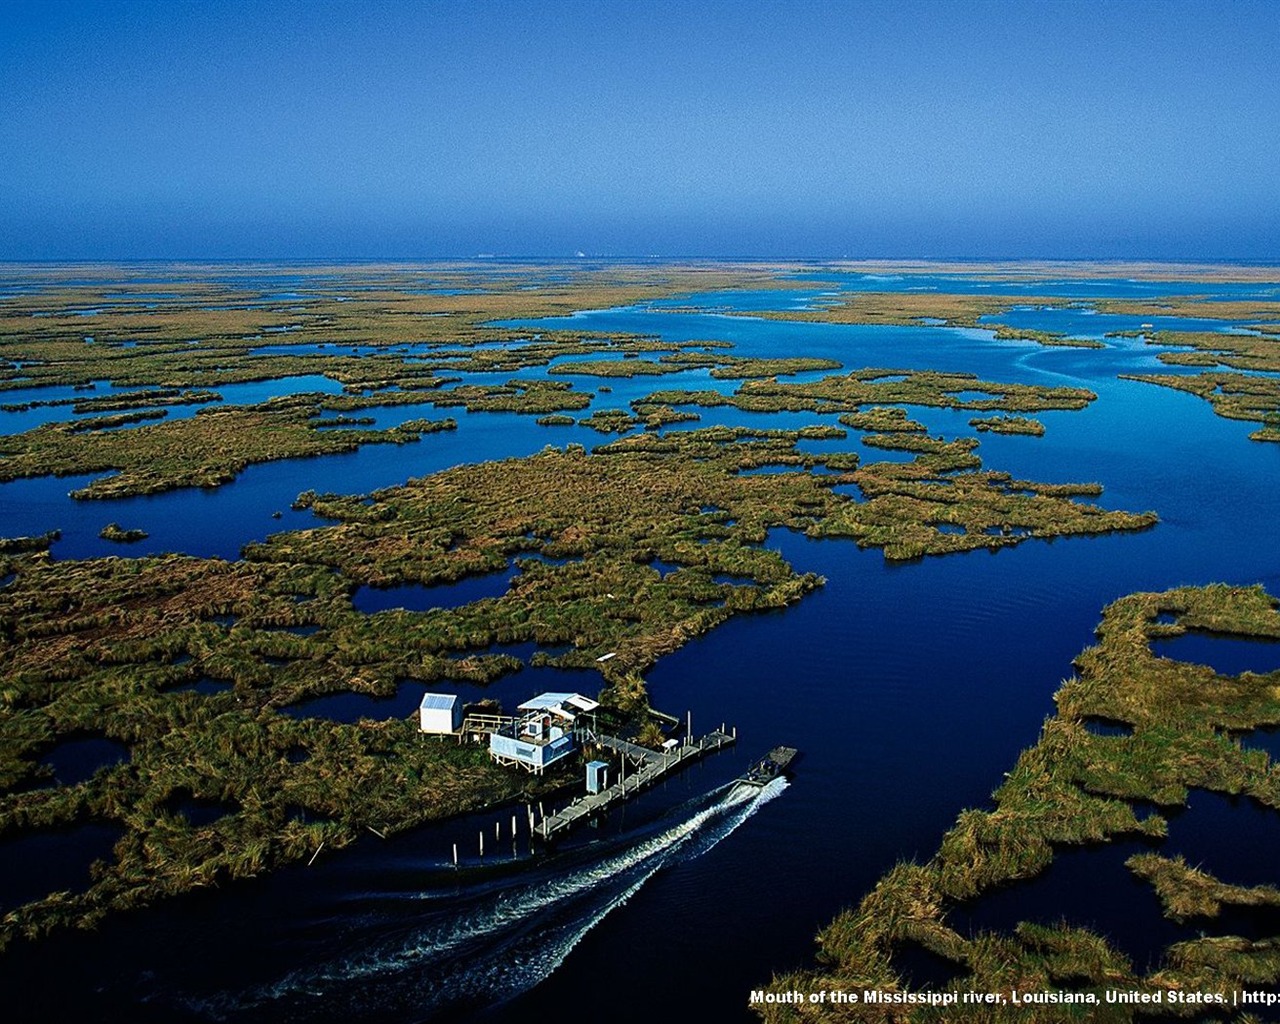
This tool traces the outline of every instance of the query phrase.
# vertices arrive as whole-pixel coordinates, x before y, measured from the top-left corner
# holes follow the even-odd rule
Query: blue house
[[[548,767],[576,751],[573,723],[579,714],[593,711],[599,706],[597,702],[576,693],[544,693],[518,706],[522,714],[490,735],[489,749],[491,758],[499,764],[518,764],[534,774],[541,774]]]

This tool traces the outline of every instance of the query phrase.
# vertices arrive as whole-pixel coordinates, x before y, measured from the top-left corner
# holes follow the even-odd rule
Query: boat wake
[[[499,880],[413,894],[419,899],[399,901],[400,911],[363,924],[353,945],[324,963],[295,970],[269,984],[203,999],[185,999],[186,1007],[209,1019],[247,1021],[405,1020],[438,1021],[465,1019],[487,1006],[506,1001],[538,984],[560,965],[588,931],[636,893],[658,870],[705,854],[788,786],[779,778],[762,787],[732,783],[680,809],[638,840],[589,846],[531,863],[528,869]]]

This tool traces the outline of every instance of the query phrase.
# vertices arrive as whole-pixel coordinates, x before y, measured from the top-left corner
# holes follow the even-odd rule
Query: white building
[[[461,703],[456,695],[429,693],[425,693],[420,704],[420,728],[422,732],[441,735],[458,733],[461,728],[462,722]]]
[[[599,706],[597,702],[576,693],[544,693],[520,705],[519,709],[523,714],[511,723],[490,734],[489,750],[492,759],[501,764],[518,764],[537,775],[552,764],[572,754],[577,749],[573,731],[575,718],[580,714],[593,711]]]

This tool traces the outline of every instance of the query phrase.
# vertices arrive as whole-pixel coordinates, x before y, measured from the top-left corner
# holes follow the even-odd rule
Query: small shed
[[[463,722],[461,704],[457,695],[432,693],[425,693],[420,704],[420,728],[422,732],[441,735],[458,733]]]
[[[596,794],[608,788],[608,763],[600,761],[590,761],[586,767],[585,789],[587,793]]]

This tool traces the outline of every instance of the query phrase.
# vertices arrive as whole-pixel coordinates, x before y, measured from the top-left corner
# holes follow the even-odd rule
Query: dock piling
[[[653,751],[614,737],[603,736],[598,739],[602,749],[610,749],[618,754],[620,763],[619,781],[598,793],[581,796],[548,817],[544,815],[539,829],[542,839],[549,841],[558,833],[580,822],[593,820],[614,803],[624,801],[664,777],[668,772],[682,769],[686,763],[717,751],[735,742],[735,738],[720,731],[700,738],[687,737],[685,745],[677,750]],[[626,770],[628,758],[632,761],[632,771],[628,774]]]

